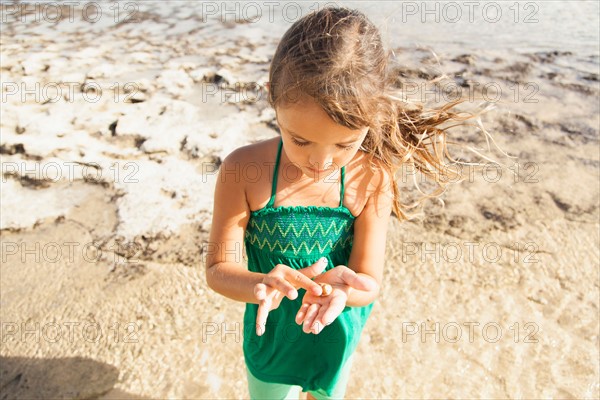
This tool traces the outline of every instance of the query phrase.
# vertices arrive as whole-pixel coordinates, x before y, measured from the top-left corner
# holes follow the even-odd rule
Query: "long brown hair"
[[[328,7],[311,13],[295,22],[284,35],[277,48],[270,66],[268,101],[272,108],[294,102],[301,96],[307,95],[314,99],[335,122],[351,129],[370,128],[361,148],[369,156],[369,168],[374,169],[382,165],[394,178],[402,166],[407,164],[434,181],[438,186],[437,190],[409,205],[401,202],[398,183],[393,179],[393,212],[401,219],[412,218],[406,211],[420,204],[424,198],[437,196],[445,190],[445,186],[456,176],[457,171],[451,164],[445,163],[446,159],[458,164],[448,153],[446,131],[449,127],[440,127],[447,122],[460,122],[476,117],[481,113],[453,112],[453,108],[466,100],[458,99],[433,110],[425,110],[423,105],[406,101],[394,95],[388,68],[388,54],[384,48],[379,31],[363,13],[353,9]]]

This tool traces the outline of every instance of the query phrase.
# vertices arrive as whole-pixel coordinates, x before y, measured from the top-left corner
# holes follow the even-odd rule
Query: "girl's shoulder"
[[[239,164],[242,166],[253,163],[260,163],[268,161],[272,158],[274,163],[278,144],[280,140],[279,136],[275,137],[239,147],[233,151],[225,158],[224,162]]]
[[[242,146],[229,153],[222,162],[219,168],[220,178],[220,183],[237,187],[246,195],[246,199],[249,205],[252,210],[256,208],[254,204],[258,198],[270,195],[271,181],[271,177],[276,158],[280,137],[276,136],[262,141]]]
[[[370,160],[366,152],[359,150],[353,160],[346,166],[347,184],[347,200],[354,215],[359,215],[364,208],[368,200],[372,197],[376,197],[380,195],[389,195],[392,189],[391,184],[392,180],[391,175],[385,167],[382,161],[375,159]]]

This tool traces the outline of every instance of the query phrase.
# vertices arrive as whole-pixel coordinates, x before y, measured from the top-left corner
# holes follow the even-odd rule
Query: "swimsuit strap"
[[[270,199],[267,205],[265,206],[268,208],[272,208],[274,204],[275,200],[275,196],[277,184],[278,176],[278,169],[280,161],[281,156],[282,144],[282,140],[280,140],[278,147],[278,153],[277,153],[275,165],[273,174],[272,185],[272,190]]]
[[[282,141],[281,139],[278,146],[278,150],[273,174],[271,196],[269,201],[266,206],[266,208],[272,208],[275,202],[275,198],[278,179],[278,170],[280,162],[281,157],[282,145]],[[345,165],[341,170],[341,179],[340,198],[340,202],[339,207],[343,207],[343,201],[345,189]]]
[[[341,168],[341,181],[340,198],[340,202],[339,207],[341,207],[343,206],[343,202],[345,189],[344,180],[345,182],[345,166]]]

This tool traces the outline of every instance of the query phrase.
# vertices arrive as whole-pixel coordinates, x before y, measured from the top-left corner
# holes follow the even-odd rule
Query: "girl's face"
[[[318,178],[328,175],[335,170],[340,169],[351,161],[358,151],[368,132],[368,127],[357,130],[351,129],[335,123],[313,99],[305,99],[300,102],[282,107],[277,107],[276,112],[278,124],[280,128],[285,152],[291,162],[310,178]]]

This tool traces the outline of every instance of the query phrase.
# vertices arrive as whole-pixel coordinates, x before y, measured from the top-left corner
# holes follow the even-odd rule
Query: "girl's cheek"
[[[356,154],[356,152],[348,152],[352,154],[345,154],[338,159],[340,160],[338,165],[340,168],[349,164],[352,160]]]

